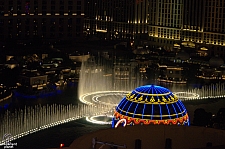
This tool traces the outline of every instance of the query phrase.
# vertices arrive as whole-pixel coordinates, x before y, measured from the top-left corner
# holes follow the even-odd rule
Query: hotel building
[[[153,0],[149,1],[149,9],[148,34],[150,38],[150,43],[159,46],[163,46],[168,47],[173,46],[174,43],[179,42],[180,42],[181,38],[181,32],[183,21],[183,0],[172,0],[174,1],[168,0]]]
[[[46,40],[72,40],[77,39],[82,37],[83,30],[84,8],[84,0],[0,0],[0,40],[5,41],[3,40],[12,39],[27,40],[31,39],[38,38]]]
[[[196,45],[195,47],[200,49],[198,50],[209,50],[208,54],[211,55],[218,55],[224,57],[225,57],[225,25],[224,27],[225,19],[225,1],[221,0],[190,0],[186,1],[186,0],[184,2],[184,9],[183,14],[184,12],[183,30],[182,34],[183,38],[182,41],[191,42],[195,43]]]
[[[162,47],[168,50],[174,50],[176,46],[182,45],[185,47],[193,49],[198,53],[204,53],[202,55],[216,55],[225,56],[225,26],[223,25],[225,22],[225,1],[221,0],[147,0],[86,0],[85,6],[86,8],[84,26],[88,34],[94,34],[100,38],[111,39],[128,39],[132,42],[135,41],[137,46],[152,45],[155,47]]]
[[[98,34],[100,38],[111,39],[129,39],[133,40],[134,39],[134,35],[142,33],[147,33],[148,4],[148,0],[112,0],[86,0],[85,7],[86,5],[85,11],[86,9],[85,16],[85,28],[89,34],[93,35],[94,34]]]

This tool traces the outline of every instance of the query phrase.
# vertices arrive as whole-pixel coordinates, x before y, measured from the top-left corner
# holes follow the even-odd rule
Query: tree
[[[194,111],[194,115],[193,124],[197,126],[208,126],[210,123],[212,116],[212,114],[211,113],[207,113],[203,108],[199,108]]]
[[[220,108],[218,112],[217,113],[217,117],[216,115],[217,119],[217,122],[221,124],[225,124],[225,108]]]

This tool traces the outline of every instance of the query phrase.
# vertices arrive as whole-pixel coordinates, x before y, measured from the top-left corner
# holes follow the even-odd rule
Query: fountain
[[[108,65],[110,64],[102,65],[88,62],[84,62],[81,67],[78,91],[80,101],[85,104],[73,105],[58,105],[54,104],[45,106],[37,105],[34,107],[27,107],[23,110],[18,110],[14,112],[5,111],[5,114],[1,115],[0,116],[0,136],[10,136],[9,140],[11,141],[32,133],[45,129],[71,121],[85,117],[89,121],[94,123],[103,124],[110,124],[105,116],[112,111],[112,110],[118,103],[122,98],[126,94],[138,86],[143,85],[144,80],[142,79],[141,74],[137,72],[138,68],[136,64],[133,63],[129,65],[122,63],[114,63],[114,65]],[[180,92],[172,91],[182,100],[196,100],[212,98],[225,98],[225,84],[220,83],[207,86],[205,86],[200,89],[190,89],[186,91]],[[2,138],[0,140],[0,146],[8,141]],[[105,122],[97,120],[105,117]],[[110,115],[106,117],[110,117]]]
[[[195,88],[190,90],[188,90],[185,92],[174,92],[174,94],[176,94],[179,98],[179,99],[184,101],[185,100],[195,100],[217,98],[217,99],[220,98],[224,98],[225,96],[225,84],[223,83],[216,83],[218,84],[213,84],[206,86],[204,86],[200,89]]]
[[[12,113],[8,111],[5,112],[5,114],[1,115],[2,122],[1,120],[0,125],[0,136],[4,136],[6,134],[10,134],[11,136],[8,141],[11,141],[32,133],[45,129],[58,125],[72,121],[78,119],[89,116],[94,116],[111,110],[111,105],[110,107],[106,105],[98,105],[92,106],[81,104],[74,106],[76,105],[59,105],[53,104],[55,105],[50,105],[44,106],[38,105],[34,107],[27,107],[23,110],[19,110]],[[6,140],[1,140],[0,138],[0,146],[4,144]]]
[[[112,64],[96,64],[96,63],[92,61],[87,61],[89,62],[83,62],[81,67],[80,74],[78,89],[78,93],[79,97],[80,97],[85,94],[89,93],[105,91],[128,91],[138,86],[143,85],[143,79],[141,79],[139,71],[135,71],[139,69],[138,68],[137,64],[133,62],[123,63],[120,62]]]
[[[85,117],[89,117],[93,120],[100,115],[107,113],[112,112],[113,104],[115,105],[118,101],[114,101],[122,98],[125,94],[124,90],[129,90],[139,85],[140,80],[137,80],[137,73],[135,73],[134,68],[137,68],[130,65],[120,64],[113,67],[110,65],[104,65],[96,64],[90,61],[87,63],[82,63],[80,75],[79,86],[79,95],[90,97],[91,104],[87,104],[90,102],[83,102],[86,104],[74,105],[49,105],[45,106],[37,105],[34,107],[27,107],[23,110],[20,110],[13,112],[6,111],[5,114],[1,115],[0,130],[0,136],[4,136],[6,134],[10,134],[11,138],[6,138],[11,141],[32,133],[71,121]],[[0,146],[5,144],[8,140],[0,139]],[[108,100],[102,101],[103,97],[109,97]],[[115,102],[112,103],[107,103],[111,100]],[[92,93],[95,100],[92,100]],[[107,92],[107,95],[103,94]],[[93,105],[92,102],[96,102]]]
[[[98,64],[94,65],[93,63],[84,62],[81,67],[79,84],[78,91],[80,101],[85,104],[90,105],[107,105],[112,107],[112,109],[117,106],[121,99],[131,90],[139,86],[143,85],[144,80],[140,78],[141,74],[134,71],[136,69],[124,66],[122,63],[112,65],[104,64],[100,65]],[[200,89],[197,88],[185,90],[184,88],[182,89],[172,86],[171,90],[177,95],[179,99],[183,101],[188,100],[201,100],[209,98],[223,98],[225,94],[225,84],[213,84],[208,86],[204,86]],[[102,124],[110,124],[107,122],[101,120],[102,115],[98,115],[100,116],[88,117],[87,116],[86,120],[93,123]],[[130,76],[136,76],[134,77],[128,77]],[[181,89],[183,91],[177,91]],[[127,71],[123,71],[126,69],[127,68]],[[135,68],[138,70],[138,67]]]

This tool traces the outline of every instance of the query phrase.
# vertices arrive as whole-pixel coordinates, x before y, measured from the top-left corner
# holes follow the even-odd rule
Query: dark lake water
[[[52,128],[37,132],[34,134],[28,135],[20,139],[13,141],[18,143],[18,149],[39,149],[54,148],[59,147],[60,143],[62,143],[66,145],[64,146],[69,146],[72,142],[72,141],[81,136],[88,133],[102,129],[110,128],[110,125],[100,125],[89,123],[84,119],[80,119],[78,120],[61,125],[56,126]],[[89,143],[91,143],[91,139]]]

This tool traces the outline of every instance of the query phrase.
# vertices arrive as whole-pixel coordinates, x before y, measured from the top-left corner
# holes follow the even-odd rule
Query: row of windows
[[[149,32],[150,34],[148,35],[156,37],[164,38],[177,39],[173,37],[181,38],[179,37],[182,36],[183,36],[185,41],[190,41],[202,43],[206,43],[218,45],[225,45],[225,35],[211,34],[206,34],[205,32],[204,36],[202,33],[190,32],[184,32],[181,36],[179,31],[175,32],[168,29],[158,29],[157,35],[154,28],[150,28]]]
[[[74,15],[81,16],[85,14],[80,11],[74,11],[76,12],[68,11],[58,11],[60,12],[53,11],[49,12],[45,11],[41,11],[40,13],[36,11],[32,12],[34,13],[30,12],[25,12],[27,11],[23,12],[19,11],[17,13],[13,13],[9,12],[8,13],[0,12],[0,16],[22,16],[26,15],[30,16],[28,15],[35,16],[33,15],[44,16],[48,16],[52,15],[55,16],[53,15],[59,16],[63,16]]]
[[[165,3],[159,3],[159,6],[163,9],[167,9],[168,10],[172,8],[176,9],[174,10],[179,9],[179,11],[182,7],[182,5],[170,3],[169,4]]]
[[[36,25],[40,23],[41,24],[47,24],[45,23],[52,24],[63,24],[70,25],[74,23],[79,24],[81,24],[82,19],[80,18],[73,19],[71,18],[60,18],[54,19],[56,18],[45,19],[47,18],[39,19],[32,19],[26,18],[28,19],[19,19],[15,20],[13,19],[9,19],[3,20],[5,19],[0,19],[0,26],[3,26],[4,24],[8,26],[9,25],[29,25],[33,24],[33,25],[37,24]]]
[[[174,44],[174,41],[173,40],[169,40],[161,38],[153,38],[155,37],[151,38],[148,40],[160,43],[170,44]]]
[[[220,0],[214,1],[216,0],[212,1],[213,0],[206,2],[206,6],[211,6],[215,7],[213,6],[220,7],[224,7],[225,5],[224,1],[222,0],[218,1]]]
[[[0,31],[2,33],[6,32],[9,33],[14,33],[12,32],[19,34],[17,33],[21,33],[22,35],[22,33],[37,32],[56,32],[54,33],[60,32],[58,33],[63,32],[73,32],[71,31],[81,32],[81,28],[82,30],[81,26],[76,26],[74,27],[70,26],[66,28],[60,27],[56,28],[55,26],[41,26],[43,27],[39,29],[36,27],[25,26],[25,27],[22,31],[22,28],[15,30],[15,28],[8,27],[7,29],[3,30]]]
[[[49,3],[49,4],[54,5],[57,3],[56,0],[50,0],[52,1],[44,0],[40,1],[36,0],[34,2],[35,5],[40,4],[45,5]],[[66,2],[66,0],[60,0],[59,3],[61,5],[66,4],[64,3],[68,3],[69,5],[73,5],[75,4],[73,0],[69,0]],[[13,0],[12,0],[8,1],[8,6],[9,5],[14,5],[12,4],[20,5],[23,3],[19,0],[15,1]],[[24,0],[23,4],[27,3],[31,3],[31,1],[29,0],[25,1]],[[81,5],[81,0],[78,0],[76,4],[79,5]],[[7,3],[5,3],[3,2],[5,1],[1,2],[1,5],[7,4]]]
[[[225,12],[223,13],[218,13],[208,12],[207,16],[205,17],[207,18],[211,18],[220,19],[225,17]]]

